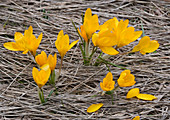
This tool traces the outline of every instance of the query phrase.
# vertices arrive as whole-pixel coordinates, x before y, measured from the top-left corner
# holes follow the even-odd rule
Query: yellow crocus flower
[[[15,33],[14,38],[15,42],[10,42],[4,43],[4,47],[10,50],[15,51],[23,51],[23,54],[26,54],[29,50],[34,57],[36,55],[36,51],[42,39],[42,32],[36,40],[36,38],[33,34],[33,29],[31,25],[28,29],[29,30],[25,30],[24,35],[22,33],[18,32]]]
[[[131,52],[138,52],[138,50],[141,54],[145,55],[144,54],[153,52],[157,49],[159,48],[159,44],[158,41],[154,40],[149,40],[151,39],[147,36],[143,36],[145,37],[141,38],[141,40],[140,40],[138,45],[135,46]]]
[[[51,70],[49,69],[45,71],[46,70],[42,70],[38,71],[38,68],[37,70],[34,66],[32,72],[32,73],[34,81],[35,81],[39,88],[40,88],[45,85],[49,78],[51,73]]]
[[[95,112],[103,106],[103,103],[99,103],[97,104],[92,104],[92,105],[88,107],[87,112],[90,113]]]
[[[117,50],[112,47],[113,46],[117,44],[117,42],[115,41],[113,41],[113,34],[110,30],[106,29],[101,30],[99,33],[94,33],[92,37],[92,41],[94,45],[94,46],[98,46],[102,51],[103,52],[110,55],[115,55],[119,53]]]
[[[112,31],[113,35],[113,36],[112,40],[117,43],[116,46],[117,44],[117,48],[119,48],[129,44],[130,43],[134,41],[140,37],[142,33],[142,31],[135,31],[134,27],[128,27],[129,20],[124,20],[126,21],[120,20],[119,22],[115,16],[114,18],[107,21],[102,25],[100,26],[100,30],[104,29],[108,29],[108,30]]]
[[[77,40],[73,42],[69,45],[69,36],[67,35],[68,34],[64,35],[63,30],[61,30],[58,35],[57,38],[56,42],[55,40],[55,45],[62,59],[63,59],[63,58],[67,51],[71,49],[79,40]]]
[[[94,15],[93,16],[90,8],[88,8],[85,13],[84,17],[84,21],[82,26],[80,27],[81,29],[81,33],[80,30],[78,30],[80,34],[84,39],[87,43],[88,41],[92,36],[92,34],[96,32],[99,28],[98,17],[96,14]]]
[[[133,74],[132,75],[130,70],[123,70],[125,71],[121,72],[119,79],[116,81],[118,81],[118,85],[121,87],[128,87],[132,86],[136,83],[135,78]]]
[[[49,54],[48,59],[46,54],[43,50],[41,53],[42,54],[37,55],[35,58],[35,59],[37,63],[40,67],[44,66],[45,64],[49,64],[49,66],[52,71],[54,70],[57,62],[57,57],[55,52],[54,56],[50,55]]]
[[[114,89],[115,81],[113,81],[113,77],[111,72],[109,72],[103,80],[103,82],[100,82],[100,86],[103,91],[110,91]]]

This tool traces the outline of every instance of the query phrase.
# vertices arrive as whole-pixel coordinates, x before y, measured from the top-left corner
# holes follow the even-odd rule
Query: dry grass
[[[170,3],[166,0],[160,2],[159,0],[138,0],[129,0],[83,1],[79,0],[75,1],[67,0],[54,2],[51,0],[45,0],[40,2],[39,0],[30,0],[29,2],[26,0],[1,0],[0,7],[0,54],[0,119],[22,119],[26,120],[35,119],[39,120],[56,119],[112,119],[119,120],[130,119],[137,115],[141,115],[141,119],[150,120],[164,120],[169,119],[170,110],[170,41],[170,15],[169,11]],[[78,46],[68,52],[65,57],[63,70],[60,78],[56,85],[59,95],[53,94],[45,105],[40,105],[39,102],[35,83],[33,80],[31,71],[33,66],[36,66],[27,55],[24,55],[19,52],[13,52],[8,50],[3,47],[3,43],[9,41],[13,41],[13,36],[16,31],[23,33],[25,29],[32,25],[35,33],[37,37],[42,31],[44,36],[37,53],[44,50],[48,53],[54,54],[57,50],[54,45],[58,32],[63,29],[70,37],[71,41],[78,39],[78,37],[73,26],[70,21],[72,19],[77,24],[77,28],[81,23],[81,15],[89,7],[92,9],[93,13],[97,14],[101,23],[111,18],[116,17],[120,19],[129,19],[131,25],[135,26],[136,29],[144,29],[144,33],[154,39],[158,40],[160,46],[156,53],[148,54],[144,56],[137,53],[127,56],[121,56],[117,55],[111,58],[110,61],[118,65],[122,64],[132,71],[136,78],[137,83],[132,87],[139,87],[142,93],[146,93],[154,95],[159,99],[152,101],[145,101],[134,99],[129,100],[125,99],[127,92],[130,88],[123,88],[115,93],[114,104],[111,104],[111,99],[108,95],[102,96],[99,94],[100,90],[99,84],[102,80],[108,71],[105,65],[101,65],[100,67],[84,66]],[[85,111],[90,104],[104,102],[104,106],[95,114],[89,114]],[[116,81],[122,69],[113,66],[109,66],[114,77]],[[47,84],[44,88],[44,91],[46,98],[52,87]],[[131,49],[132,44],[124,48],[124,50]],[[58,62],[60,62],[60,58],[58,53]],[[58,70],[58,65],[55,69]]]

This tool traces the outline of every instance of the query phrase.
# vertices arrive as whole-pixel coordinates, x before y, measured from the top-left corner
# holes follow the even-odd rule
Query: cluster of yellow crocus
[[[78,32],[85,42],[84,50],[85,56],[90,60],[93,54],[95,50],[99,47],[103,53],[110,55],[116,55],[120,53],[117,50],[117,49],[127,45],[136,40],[142,35],[142,31],[135,31],[135,27],[128,27],[129,20],[119,20],[115,17],[106,21],[103,25],[99,25],[98,18],[96,14],[92,16],[92,12],[90,8],[88,8],[85,13],[83,21],[83,25],[80,26],[80,31],[78,28]],[[33,67],[32,72],[32,76],[38,87],[41,102],[44,102],[44,98],[42,88],[47,82],[50,78],[55,79],[55,69],[57,62],[57,55],[55,52],[54,56],[48,55],[43,51],[36,56],[36,51],[42,39],[42,32],[37,39],[33,33],[33,29],[31,25],[26,31],[25,29],[24,36],[22,33],[18,32],[15,33],[14,38],[15,42],[10,42],[4,43],[4,47],[10,50],[15,51],[23,51],[23,54],[30,52],[34,57],[37,64],[39,65],[40,71],[37,68]],[[115,81],[113,80],[113,76],[111,72],[109,72],[100,84],[101,89],[106,92],[107,91],[113,92],[117,87],[128,87],[132,86],[136,83],[134,75],[132,74],[130,70],[125,70],[121,72],[120,76],[117,81],[118,85],[119,86],[115,87]],[[77,40],[69,44],[69,36],[61,30],[58,34],[57,39],[55,42],[55,45],[61,57],[61,62],[59,71],[59,75],[60,75],[63,59],[65,55],[79,40]],[[158,41],[154,40],[150,40],[149,36],[145,36],[140,39],[139,44],[136,45],[131,52],[126,53],[136,52],[140,51],[139,52],[144,55],[144,54],[153,52],[158,49],[159,45]],[[152,100],[157,98],[152,95],[139,93],[139,88],[132,88],[127,94],[126,98],[136,97],[139,99],[148,100]],[[86,111],[90,113],[96,111],[103,106],[103,103],[96,104],[92,104]],[[91,38],[94,46],[90,56],[89,47]],[[137,115],[134,119],[135,120],[141,119]]]
[[[106,91],[110,91],[112,96],[114,89],[116,89],[118,87],[128,87],[132,86],[136,83],[135,78],[133,74],[132,75],[130,70],[125,70],[121,72],[120,76],[117,81],[118,85],[119,86],[115,87],[115,81],[113,81],[113,76],[111,72],[108,72],[106,76],[103,80],[103,82],[100,82],[100,86],[102,90],[106,92]],[[126,98],[129,98],[136,97],[140,99],[147,100],[151,100],[156,99],[156,97],[152,95],[146,94],[140,94],[139,92],[139,88],[134,88],[130,90],[127,95]],[[96,111],[104,105],[101,103],[98,104],[92,104],[87,110],[87,112],[92,113],[90,112],[94,112]],[[133,119],[141,119],[139,118],[141,117],[137,116]]]
[[[87,42],[92,38],[93,45],[99,47],[103,53],[105,53],[109,55],[115,55],[120,53],[116,50],[116,49],[127,45],[136,40],[141,36],[142,32],[143,31],[135,31],[135,28],[131,26],[129,27],[128,28],[129,21],[128,19],[124,20],[125,21],[121,20],[120,21],[115,17],[106,21],[104,24],[100,25],[99,24],[97,15],[92,15],[91,9],[89,7],[85,12],[83,25],[80,26],[80,31],[78,28],[78,31],[82,38]],[[150,39],[148,36],[144,36],[140,41],[138,45],[134,47],[134,49],[130,52],[135,52],[140,51],[141,54],[144,54],[154,52],[159,47],[159,43],[156,41],[150,41]],[[86,43],[86,47],[90,47],[87,45]],[[100,30],[97,32],[95,31]]]
[[[15,51],[23,51],[23,54],[25,54],[29,52],[32,54],[35,59],[36,62],[39,66],[41,70],[39,72],[38,69],[34,67],[32,70],[32,75],[34,80],[38,86],[39,97],[42,104],[43,103],[45,102],[43,93],[42,88],[46,83],[49,80],[50,83],[55,85],[55,69],[57,61],[57,56],[55,52],[54,56],[50,55],[47,58],[47,55],[43,50],[40,55],[39,53],[36,57],[36,51],[42,39],[42,33],[40,34],[38,38],[36,38],[33,34],[33,29],[31,25],[28,29],[29,30],[25,30],[24,35],[22,33],[18,32],[15,33],[14,38],[15,42],[10,42],[4,43],[4,47],[10,50]],[[57,49],[61,57],[61,64],[63,59],[63,58],[67,51],[71,49],[78,41],[79,40],[77,40],[73,42],[69,45],[69,36],[66,34],[65,36],[62,29],[58,35],[57,39],[55,43]],[[61,71],[61,66],[59,72],[60,73]]]
[[[55,52],[54,56],[50,55],[47,57],[46,53],[43,51],[38,55],[36,57],[36,51],[42,39],[42,33],[40,34],[38,38],[36,38],[33,34],[33,29],[31,25],[28,29],[29,30],[25,30],[24,35],[22,33],[18,32],[15,33],[14,38],[15,42],[10,42],[4,43],[4,47],[10,50],[15,51],[23,51],[23,54],[25,54],[28,52],[30,52],[35,58],[36,63],[39,65],[42,70],[39,73],[38,70],[35,68],[34,67],[32,73],[35,81],[39,87],[40,88],[48,81],[49,75],[52,71],[54,71],[57,61],[57,56]],[[78,41],[79,40],[77,40],[73,42],[69,45],[69,36],[66,34],[65,36],[62,29],[58,35],[57,39],[55,43],[56,47],[57,48],[62,60],[67,51],[71,49]],[[42,75],[44,79],[41,78]],[[48,71],[51,70],[50,72]]]

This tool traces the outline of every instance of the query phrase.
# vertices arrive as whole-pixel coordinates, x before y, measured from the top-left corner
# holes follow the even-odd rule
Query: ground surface
[[[170,38],[170,15],[169,11],[170,5],[167,0],[152,0],[145,1],[143,0],[120,0],[90,1],[82,0],[72,1],[74,0],[54,1],[44,0],[40,2],[37,0],[30,0],[29,2],[26,0],[1,0],[0,5],[0,87],[0,119],[21,119],[25,120],[34,119],[40,120],[55,119],[109,119],[121,120],[130,119],[137,115],[141,116],[141,119],[150,120],[165,120],[169,119],[170,110]],[[79,47],[75,47],[67,53],[64,59],[64,64],[61,76],[57,82],[56,86],[58,90],[59,95],[53,94],[45,105],[40,105],[37,93],[36,85],[33,80],[31,71],[32,71],[33,66],[36,66],[27,55],[24,55],[19,52],[13,52],[8,50],[3,47],[3,43],[9,41],[13,41],[15,31],[23,33],[25,29],[32,25],[36,36],[43,32],[43,38],[40,46],[37,51],[39,54],[43,49],[48,53],[54,54],[57,50],[54,45],[58,32],[63,29],[70,37],[71,42],[78,39],[77,34],[70,20],[72,19],[78,28],[81,24],[81,15],[89,7],[92,9],[93,13],[98,15],[100,24],[109,19],[116,17],[119,19],[129,19],[131,25],[140,30],[144,29],[144,33],[159,42],[160,46],[157,52],[151,54],[143,55],[136,53],[136,54],[120,56],[120,55],[113,56],[109,61],[117,65],[123,65],[135,75],[137,83],[132,87],[138,87],[142,93],[146,93],[154,95],[159,99],[152,101],[145,101],[134,99],[127,100],[125,97],[130,88],[120,88],[115,94],[113,105],[111,99],[108,95],[101,96],[99,84],[108,72],[108,70],[104,64],[98,67],[88,66],[84,66],[83,63]],[[102,103],[105,105],[97,112],[99,113],[90,114],[86,112],[88,106],[95,103]],[[123,70],[113,66],[109,66],[114,77],[115,82]],[[47,97],[52,87],[48,83],[43,87],[45,96]],[[122,50],[129,50],[133,44],[138,44],[136,42],[126,47],[122,48]],[[58,70],[60,64],[57,64],[56,71]],[[60,58],[58,53],[58,63],[60,63]]]

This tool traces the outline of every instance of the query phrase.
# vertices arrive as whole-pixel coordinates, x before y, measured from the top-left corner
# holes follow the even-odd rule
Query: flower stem
[[[63,62],[63,57],[61,57],[61,61],[59,71],[58,76],[60,76],[61,72],[61,70]]]
[[[45,101],[43,91],[41,88],[37,87],[39,96],[39,101],[40,99],[41,104],[45,103]]]
[[[55,70],[54,70],[52,71],[51,72],[51,76],[50,74],[49,83],[54,86],[55,86]]]
[[[117,65],[116,65],[105,60],[100,57],[98,58],[101,59],[104,64],[109,64],[116,67],[123,69],[125,69],[126,71],[127,68]]]
[[[100,58],[103,53],[102,51],[99,56],[97,58],[95,64],[94,62],[94,66],[98,66],[101,62],[100,63]]]

